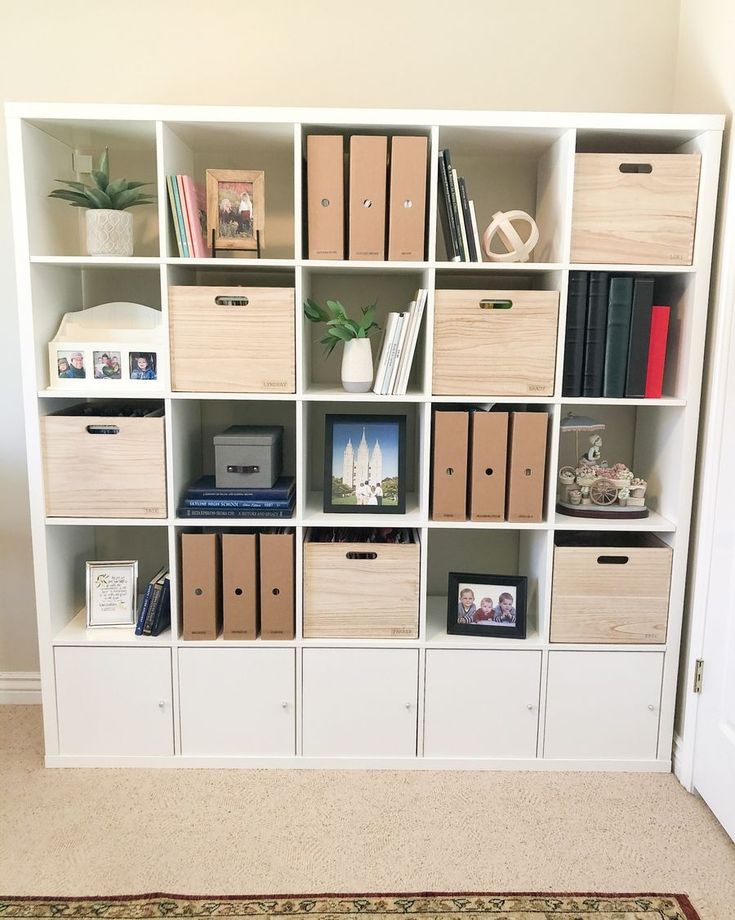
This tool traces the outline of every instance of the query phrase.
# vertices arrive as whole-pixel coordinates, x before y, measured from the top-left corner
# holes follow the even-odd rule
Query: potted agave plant
[[[70,188],[52,190],[49,197],[67,201],[71,206],[86,209],[86,226],[87,254],[94,256],[132,256],[134,251],[133,234],[133,220],[129,209],[135,206],[151,203],[156,199],[143,188],[153,183],[130,181],[125,178],[109,180],[109,151],[106,147],[98,170],[92,170],[91,175],[94,181],[94,186],[77,181],[56,179]]]
[[[340,341],[344,344],[341,368],[341,379],[343,388],[349,392],[368,392],[373,382],[373,363],[370,336],[381,329],[375,321],[376,303],[361,308],[362,318],[358,321],[350,318],[340,301],[326,300],[326,309],[311,299],[307,299],[304,305],[304,312],[307,319],[316,324],[321,323],[326,324],[326,335],[320,340],[328,357]]]

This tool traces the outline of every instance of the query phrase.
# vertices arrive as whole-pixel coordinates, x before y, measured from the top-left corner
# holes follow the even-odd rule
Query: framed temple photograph
[[[134,626],[136,621],[138,567],[137,560],[130,561],[86,562],[86,589],[87,609],[86,624],[88,628],[97,627],[124,627]]]
[[[211,247],[214,230],[214,248],[247,251],[256,251],[258,247],[256,232],[260,234],[260,248],[264,248],[265,203],[264,182],[264,170],[239,170],[207,169],[206,175],[207,219],[207,244]]]
[[[476,574],[450,572],[448,578],[447,632],[452,635],[485,636],[525,639],[526,631],[527,578],[523,576]]]
[[[374,514],[405,513],[406,501],[406,415],[338,415],[326,414],[325,422],[324,497],[323,507],[325,512]]]

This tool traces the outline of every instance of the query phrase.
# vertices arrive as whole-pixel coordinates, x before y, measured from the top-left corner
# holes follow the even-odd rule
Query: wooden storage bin
[[[364,543],[330,543],[312,542],[308,533],[304,547],[304,595],[303,634],[305,638],[418,638],[419,600],[420,548],[418,533],[414,531],[412,544]]]
[[[145,417],[124,417],[101,408],[98,415],[80,414],[83,408],[79,406],[41,417],[41,430],[47,515],[64,517],[165,518],[167,513],[164,426],[163,410]]]
[[[435,297],[435,318],[433,364],[433,394],[441,395],[553,396],[559,302],[559,293],[554,291],[498,290],[437,290]],[[503,308],[510,301],[511,307]]]
[[[557,534],[554,556],[551,620],[551,643],[640,644],[663,644],[666,639],[672,557],[672,549],[651,534],[629,534],[619,535],[592,534],[582,537]]]
[[[169,288],[169,306],[172,386],[175,391],[214,392],[260,392],[293,393],[295,389],[295,320],[294,289],[277,288],[173,286]]]
[[[701,158],[699,154],[577,154],[575,160],[571,254],[572,263],[662,264],[691,265],[692,261]]]

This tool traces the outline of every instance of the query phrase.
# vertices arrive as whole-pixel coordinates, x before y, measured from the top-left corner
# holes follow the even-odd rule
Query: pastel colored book
[[[209,258],[210,252],[207,241],[206,196],[203,186],[195,182],[191,176],[183,175],[181,178],[183,187],[190,234],[192,254],[195,258]]]

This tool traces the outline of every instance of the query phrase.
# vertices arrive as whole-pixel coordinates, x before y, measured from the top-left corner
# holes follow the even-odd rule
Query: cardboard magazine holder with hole
[[[49,384],[52,389],[97,390],[106,395],[112,394],[117,388],[135,386],[156,391],[167,378],[165,363],[165,336],[161,311],[142,304],[125,302],[110,302],[87,309],[64,314],[57,333],[49,344]]]

